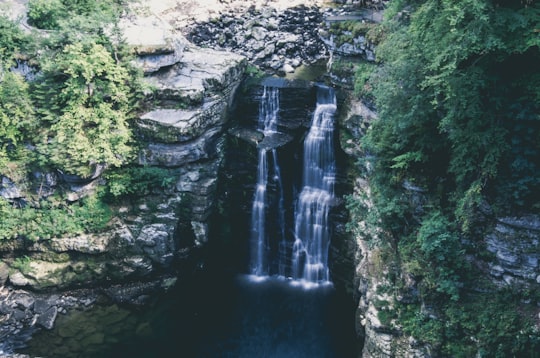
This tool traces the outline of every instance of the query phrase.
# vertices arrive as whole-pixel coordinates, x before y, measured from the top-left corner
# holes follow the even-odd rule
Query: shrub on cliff
[[[481,277],[483,273],[473,265],[466,266],[467,262],[485,254],[482,239],[490,212],[500,215],[539,211],[540,182],[540,73],[537,68],[540,61],[540,38],[538,34],[539,3],[534,1],[423,0],[409,1],[392,1],[391,15],[383,25],[386,33],[376,52],[381,66],[370,79],[379,116],[372,124],[361,145],[369,155],[370,190],[374,201],[372,225],[381,227],[390,248],[389,255],[400,263],[390,275],[397,287],[407,285],[399,279],[411,274],[419,291],[415,302],[401,303],[398,308],[400,329],[429,344],[437,356],[529,356],[540,347],[537,330],[532,319],[539,296],[530,300],[530,306],[515,296],[504,306],[500,303],[509,297]],[[415,195],[424,197],[422,205],[409,199]],[[498,305],[494,311],[489,305]]]
[[[36,84],[35,98],[40,108],[40,117],[43,127],[38,148],[42,161],[71,174],[87,176],[93,171],[93,165],[100,164],[119,166],[128,158],[131,149],[129,145],[131,134],[128,126],[129,98],[129,72],[116,61],[103,45],[92,42],[66,45],[62,51],[50,57],[43,59],[42,74]]]

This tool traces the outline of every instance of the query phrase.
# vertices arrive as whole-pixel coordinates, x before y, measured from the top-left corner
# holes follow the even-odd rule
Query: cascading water
[[[331,88],[320,86],[317,91],[317,105],[314,113],[310,130],[305,140],[304,145],[303,188],[298,198],[295,215],[295,240],[293,245],[292,264],[292,278],[314,283],[329,282],[328,260],[328,251],[330,240],[330,233],[328,219],[329,209],[334,196],[334,188],[336,173],[333,139],[334,131],[334,116],[337,106],[334,92]]]
[[[270,272],[270,244],[268,240],[266,226],[267,204],[267,191],[269,176],[267,152],[268,148],[259,148],[258,153],[258,160],[257,183],[252,208],[251,231],[251,274],[258,276],[268,276]],[[265,86],[263,92],[259,106],[258,129],[262,131],[265,136],[277,133],[277,126],[279,107],[279,89]],[[281,177],[276,150],[272,148],[273,174],[272,178],[278,187],[279,195],[278,224],[282,242],[284,239],[284,233],[283,194]]]

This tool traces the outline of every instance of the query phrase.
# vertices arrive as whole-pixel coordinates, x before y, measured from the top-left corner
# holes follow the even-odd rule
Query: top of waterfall
[[[312,82],[301,80],[291,80],[283,78],[275,77],[268,77],[263,80],[261,84],[266,87],[283,88],[310,88],[313,84]]]

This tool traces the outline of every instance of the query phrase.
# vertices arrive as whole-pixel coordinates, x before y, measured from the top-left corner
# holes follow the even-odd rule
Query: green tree
[[[0,64],[4,64],[8,67],[13,64],[13,60],[17,58],[24,49],[28,45],[30,41],[27,35],[24,34],[18,23],[13,21],[1,14],[0,15]]]
[[[0,174],[8,175],[8,162],[18,159],[22,155],[27,151],[23,145],[28,138],[28,134],[35,130],[37,125],[34,114],[33,105],[28,90],[28,85],[21,76],[8,71],[1,76],[0,81]]]
[[[361,142],[368,156],[370,186],[376,217],[370,221],[386,234],[383,238],[392,243],[394,260],[400,262],[393,274],[398,288],[403,282],[398,279],[407,275],[413,276],[419,293],[407,303],[399,303],[399,324],[404,331],[430,344],[436,356],[531,356],[539,347],[538,333],[529,317],[536,309],[537,296],[528,307],[520,297],[509,303],[502,291],[489,285],[473,265],[467,266],[467,256],[483,254],[483,226],[490,219],[485,208],[491,207],[497,215],[538,212],[540,205],[537,194],[540,190],[540,44],[540,4],[535,1],[475,0],[400,0],[391,2],[388,17],[381,26],[384,35],[376,53],[381,65],[369,79],[379,115]],[[406,198],[417,195],[423,198],[422,206]],[[506,305],[498,311],[489,306],[503,300]],[[421,189],[412,194],[410,183]],[[348,204],[353,210],[361,205]],[[478,292],[479,285],[488,293]]]
[[[127,3],[130,0],[30,0],[28,3],[28,17],[30,23],[38,28],[51,30],[68,29],[70,21],[77,17],[86,18],[94,18],[98,19],[103,23],[111,23],[117,15]]]
[[[538,92],[539,74],[534,65],[540,62],[539,39],[537,32],[540,9],[536,2],[526,7],[516,3],[469,0],[452,1],[438,0],[412,2],[410,19],[391,19],[384,25],[387,35],[376,53],[383,65],[371,79],[380,119],[375,122],[364,141],[367,150],[372,153],[380,180],[375,179],[381,186],[398,185],[406,178],[441,195],[440,201],[453,200],[456,214],[465,224],[466,218],[479,202],[490,193],[503,194],[502,185],[505,181],[513,183],[509,191],[517,198],[507,195],[498,203],[507,203],[509,198],[514,206],[531,207],[540,204],[526,194],[540,189],[538,181],[540,173],[538,130],[540,102]]]
[[[42,75],[37,85],[36,97],[41,109],[40,114],[44,129],[38,148],[43,160],[68,173],[86,176],[90,174],[96,164],[119,166],[129,157],[131,148],[129,144],[131,135],[128,123],[130,108],[130,72],[115,60],[103,45],[90,41],[66,45],[62,51],[50,58],[45,58],[42,67]]]

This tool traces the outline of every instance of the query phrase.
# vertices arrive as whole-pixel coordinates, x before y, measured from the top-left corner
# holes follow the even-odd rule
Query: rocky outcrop
[[[165,168],[175,177],[159,190],[152,188],[148,194],[135,201],[116,204],[113,208],[114,218],[102,232],[90,233],[32,241],[21,238],[0,241],[0,286],[4,288],[1,310],[0,351],[9,351],[23,340],[37,328],[51,329],[58,314],[73,307],[62,303],[53,294],[49,306],[45,307],[36,297],[50,291],[63,292],[68,289],[92,288],[116,301],[140,303],[153,291],[165,289],[163,283],[174,270],[175,258],[182,258],[208,240],[208,218],[214,208],[218,176],[223,154],[222,146],[229,107],[246,68],[246,60],[241,55],[200,48],[190,43],[159,17],[146,13],[142,15],[131,15],[119,22],[125,38],[136,54],[136,62],[145,74],[144,80],[148,86],[148,111],[140,115],[135,128],[141,150],[134,165]],[[68,201],[75,202],[96,191],[103,181],[103,168],[96,167],[94,174],[86,178],[66,176],[62,173],[34,173],[40,183],[40,195],[51,195],[61,186],[66,189]],[[24,199],[25,192],[3,176],[0,183],[0,195],[11,202]],[[29,297],[28,302],[20,300],[13,292]],[[93,296],[87,292],[81,295]]]
[[[23,195],[19,187],[12,181],[9,178],[2,176],[0,182],[0,196],[10,202],[14,200],[19,199],[23,197]]]
[[[540,217],[533,215],[519,217],[506,217],[498,218],[491,233],[487,234],[484,239],[487,251],[493,255],[492,259],[488,263],[489,273],[493,280],[499,285],[533,285],[540,284]]]
[[[224,129],[229,108],[246,67],[246,61],[242,56],[227,52],[219,52],[209,49],[204,49],[188,44],[183,49],[182,60],[146,77],[146,81],[152,88],[151,98],[155,100],[155,105],[150,111],[142,114],[137,122],[139,136],[144,144],[140,152],[138,161],[139,165],[164,167],[177,170],[178,176],[174,190],[190,207],[191,212],[190,219],[192,228],[197,228],[195,235],[199,243],[208,240],[208,233],[200,229],[207,227],[207,219],[211,213],[214,204],[218,173],[223,152],[222,148]]]
[[[180,37],[176,35],[169,24],[154,16],[142,16],[138,17],[126,17],[120,20],[119,25],[124,35],[126,42],[131,45],[136,55],[136,63],[142,69],[145,74],[153,73],[165,67],[174,65],[180,62],[183,56],[183,52],[186,42]]]
[[[373,35],[370,35],[370,31],[376,28],[376,24],[382,19],[382,12],[378,11],[367,11],[362,14],[356,14],[351,15],[347,13],[339,14],[331,14],[325,18],[325,26],[319,29],[319,36],[326,46],[332,56],[337,56],[356,57],[371,62],[375,61],[375,40]]]
[[[353,231],[358,247],[356,261],[356,293],[358,298],[357,323],[358,334],[363,336],[364,342],[362,357],[430,357],[436,355],[429,346],[421,342],[422,337],[412,337],[405,334],[401,328],[403,324],[392,314],[398,304],[421,303],[420,313],[430,316],[436,316],[439,308],[422,303],[415,278],[408,274],[403,266],[401,271],[399,294],[396,294],[395,281],[389,278],[397,271],[391,266],[400,264],[391,260],[394,254],[386,252],[373,242],[383,241],[386,233],[366,223],[363,217],[355,217],[354,211],[350,222],[355,223]],[[484,275],[480,280],[493,283],[494,287],[509,288],[514,290],[535,291],[540,283],[540,217],[531,214],[514,217],[503,217],[493,218],[491,210],[483,208],[482,214],[480,242],[474,254],[470,253],[467,258],[470,263],[481,270],[476,272]],[[340,138],[342,147],[347,154],[354,158],[360,157],[364,154],[358,144],[372,120],[378,115],[365,104],[352,100],[341,122],[343,131]],[[403,197],[408,199],[412,215],[420,217],[427,202],[427,192],[405,180],[402,185]],[[370,188],[368,178],[356,174],[354,193],[357,201],[362,201],[366,210],[370,211],[374,207],[370,199]],[[369,176],[370,168],[366,167],[362,170]],[[486,287],[472,289],[484,290]]]
[[[212,211],[221,157],[221,146],[228,109],[246,66],[245,60],[242,56],[198,48],[190,44],[166,23],[154,16],[124,19],[120,24],[128,42],[135,50],[140,65],[146,73],[145,81],[155,89],[149,94],[155,105],[137,121],[140,150],[137,165],[166,167],[178,177],[162,192],[153,191],[138,202],[116,207],[115,217],[103,232],[32,241],[21,238],[0,242],[4,262],[9,266],[7,283],[17,287],[28,287],[36,290],[69,288],[96,284],[102,281],[119,282],[126,279],[144,278],[159,270],[170,267],[182,241],[178,229],[179,221],[183,220],[190,224],[199,243],[207,241],[206,220]],[[36,173],[36,178],[42,181],[39,190],[41,194],[54,192],[60,184],[67,189],[67,201],[74,202],[96,191],[102,180],[103,166],[96,166],[93,174],[85,178],[59,173]],[[12,201],[21,199],[26,194],[6,177],[2,177],[0,192],[3,198]]]

